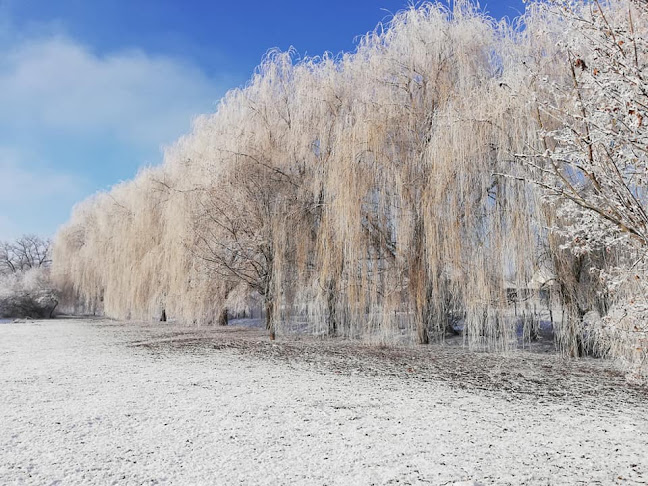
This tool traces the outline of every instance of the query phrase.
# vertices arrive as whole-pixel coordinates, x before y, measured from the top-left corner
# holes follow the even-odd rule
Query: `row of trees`
[[[246,87],[228,92],[215,113],[197,118],[193,132],[167,150],[164,165],[142,171],[135,179],[77,205],[69,223],[57,234],[54,257],[56,277],[66,295],[78,298],[87,308],[120,318],[150,319],[164,314],[189,323],[225,323],[228,314],[258,303],[264,307],[269,333],[290,329],[298,315],[314,333],[392,341],[407,335],[422,343],[443,339],[460,321],[467,344],[503,349],[514,343],[518,324],[510,312],[511,287],[524,292],[541,270],[554,276],[554,296],[567,312],[556,328],[561,348],[574,355],[586,349],[585,337],[594,338],[600,352],[623,353],[613,320],[583,319],[587,312],[610,317],[628,298],[630,285],[623,272],[643,246],[645,161],[644,100],[646,8],[623,2],[606,6],[606,12],[595,4],[532,5],[518,28],[487,18],[468,3],[458,2],[452,11],[431,3],[399,12],[389,24],[363,37],[354,54],[300,59],[293,53],[270,52]],[[636,363],[637,356],[626,352],[623,357]]]

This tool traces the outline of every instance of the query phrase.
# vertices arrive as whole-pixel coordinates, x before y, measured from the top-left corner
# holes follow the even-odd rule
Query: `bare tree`
[[[55,309],[58,305],[58,293],[51,283],[49,276],[49,267],[51,263],[51,242],[34,235],[25,235],[12,242],[0,242],[0,315],[12,317],[53,317]]]
[[[47,239],[43,239],[35,235],[25,235],[12,242],[0,242],[0,273],[10,273],[23,272],[27,270],[35,268],[46,267],[51,264],[51,240]]]

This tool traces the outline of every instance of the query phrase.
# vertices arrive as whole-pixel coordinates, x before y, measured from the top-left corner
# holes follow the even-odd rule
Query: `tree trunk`
[[[50,311],[49,316],[50,319],[53,318],[54,313],[59,303],[58,301],[55,301],[55,304]]]
[[[228,324],[228,310],[227,308],[223,308],[219,316],[218,321],[218,325],[221,326],[227,326]]]
[[[422,324],[418,324],[420,325],[417,327],[417,331],[418,343],[421,344],[429,344],[429,334],[426,326]]]
[[[414,231],[412,254],[412,262],[410,268],[410,290],[414,298],[417,339],[419,344],[429,344],[429,334],[428,327],[430,319],[429,291],[427,273],[425,262],[423,235],[423,221],[419,214],[416,219]]]
[[[331,280],[327,288],[327,313],[326,320],[327,318],[328,335],[332,337],[337,336],[337,317],[335,297],[335,287],[334,282],[335,281]]]
[[[276,336],[275,332],[274,311],[274,302],[271,300],[266,300],[265,302],[266,324],[266,328],[269,333],[270,340],[274,341]]]

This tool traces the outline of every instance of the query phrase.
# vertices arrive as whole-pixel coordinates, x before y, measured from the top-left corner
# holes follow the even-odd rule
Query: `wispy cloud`
[[[4,59],[0,64],[0,104],[5,108],[0,115],[0,123],[23,127],[37,126],[43,129],[57,130],[66,135],[85,136],[97,136],[103,133],[110,134],[127,143],[146,144],[159,143],[177,135],[179,129],[186,128],[191,117],[210,103],[215,104],[218,91],[210,80],[196,67],[169,58],[148,56],[142,52],[134,50],[98,57],[86,47],[62,36],[46,39],[30,40],[9,48],[0,55]]]
[[[50,225],[41,232],[49,231],[67,218],[72,201],[68,195],[83,196],[116,182],[112,177],[122,178],[134,175],[139,164],[159,161],[160,146],[171,142],[190,129],[191,119],[198,114],[213,110],[224,90],[197,67],[176,58],[149,55],[136,49],[100,55],[82,43],[59,34],[27,38],[5,32],[0,43],[0,189],[0,240],[5,238],[6,228],[30,229],[40,219],[34,206],[23,198],[37,199],[41,207],[63,198],[68,205],[50,216],[57,225]],[[120,165],[121,172],[109,169]]]

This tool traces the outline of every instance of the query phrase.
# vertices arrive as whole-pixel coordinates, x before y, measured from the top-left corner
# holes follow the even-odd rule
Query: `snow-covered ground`
[[[257,329],[229,328],[203,331],[105,321],[74,319],[3,324],[0,328],[0,484],[66,485],[71,484],[269,484],[365,485],[374,484],[647,484],[648,478],[648,398],[645,390],[626,388],[618,374],[605,363],[592,361],[565,362],[549,354],[513,354],[508,356],[468,353],[451,347],[381,348],[303,338],[284,338],[273,344]]]

